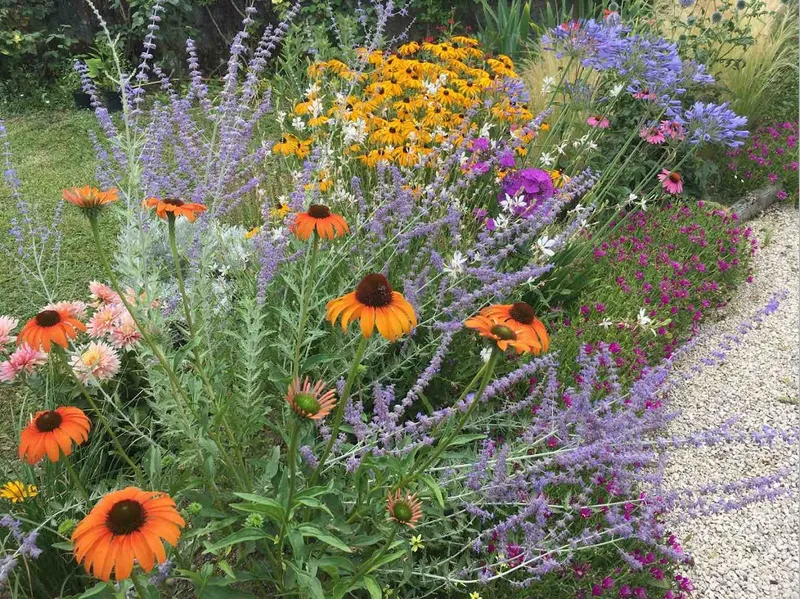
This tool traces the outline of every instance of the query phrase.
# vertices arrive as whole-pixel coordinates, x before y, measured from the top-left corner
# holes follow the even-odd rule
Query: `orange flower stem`
[[[63,458],[65,465],[73,484],[79,491],[88,505],[90,501],[89,494],[81,482],[79,477],[73,466],[70,456],[64,455]]]
[[[191,311],[188,297],[186,292],[179,255],[176,242],[175,228],[176,218],[174,213],[168,213],[167,217],[169,242],[175,267],[178,286],[181,297],[190,337],[195,339],[195,333],[191,315]]]
[[[381,549],[363,563],[361,565],[354,574],[350,582],[351,588],[357,583],[362,576],[370,571],[370,565],[377,563],[391,547],[395,538],[397,531],[400,526],[399,524],[395,524],[392,528],[386,543]]]
[[[305,326],[308,316],[308,304],[310,297],[310,291],[313,286],[310,284],[313,277],[316,266],[319,243],[319,236],[315,230],[310,259],[310,265],[308,273],[304,273],[301,295],[301,304],[300,319],[296,338],[292,374],[292,379],[298,378],[299,374],[300,360],[304,338]]]
[[[277,554],[281,562],[282,570],[283,568],[283,544],[288,523],[293,505],[296,486],[296,479],[297,445],[299,433],[299,417],[294,416],[292,419],[290,439],[287,456],[287,461],[289,472],[289,483],[287,495],[287,501],[282,520],[280,530],[278,537],[278,549]]]
[[[340,426],[343,419],[345,408],[350,391],[354,382],[362,358],[368,343],[369,339],[362,336],[358,346],[341,396],[337,404],[333,424],[331,430],[331,436],[319,460],[319,462],[310,479],[309,486],[314,486],[317,480],[337,438]]]
[[[417,468],[403,478],[394,488],[395,490],[407,486],[418,474],[422,473],[437,460],[463,428],[480,402],[481,397],[493,375],[497,361],[503,353],[496,345],[489,360],[479,372],[478,375],[483,375],[481,382],[470,405],[449,433],[445,434],[429,457]],[[463,400],[472,384],[470,384],[456,403],[457,404]]]
[[[78,389],[86,400],[108,434],[117,452],[120,456],[133,470],[140,485],[145,486],[145,480],[141,470],[132,460],[128,455],[106,418],[83,383],[81,382],[68,362],[64,352],[61,348],[56,347],[53,352],[58,356],[64,367],[68,375],[75,383]]]

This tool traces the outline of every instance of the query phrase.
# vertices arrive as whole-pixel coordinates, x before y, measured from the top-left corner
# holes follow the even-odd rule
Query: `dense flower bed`
[[[152,61],[161,3],[157,2],[140,67],[122,85],[126,110],[120,123],[111,119],[79,64],[106,138],[96,141],[101,186],[64,190],[65,204],[84,215],[107,281],[91,283],[87,298],[59,298],[42,276],[51,229],[41,225],[21,194],[10,162],[5,177],[21,207],[16,229],[21,268],[43,282],[50,303],[0,321],[1,378],[23,387],[18,468],[5,496],[16,499],[0,581],[36,587],[46,597],[116,580],[123,592],[149,597],[144,581],[156,587],[171,577],[176,594],[237,592],[244,596],[482,596],[530,589],[546,596],[684,597],[692,586],[681,570],[688,558],[663,522],[665,512],[700,508],[680,493],[662,489],[660,451],[697,440],[659,438],[671,415],[662,400],[671,383],[672,354],[747,272],[752,235],[725,212],[683,202],[679,164],[700,144],[740,145],[742,123],[723,106],[681,106],[685,83],[708,84],[702,65],[681,61],[674,44],[632,33],[613,18],[560,25],[545,40],[576,63],[552,89],[552,105],[538,116],[527,112],[528,95],[507,57],[486,57],[471,37],[379,49],[393,4],[377,4],[377,26],[364,49],[302,69],[302,90],[274,99],[259,81],[289,25],[268,29],[245,61],[252,7],[234,44],[221,93],[214,97],[200,75],[194,42],[187,43],[192,80],[183,96]],[[643,144],[641,128],[665,113],[675,127],[669,148],[632,187],[619,183],[630,143]],[[623,95],[643,113],[637,126],[625,128],[614,120],[611,99]],[[598,149],[608,130],[628,138],[610,164]],[[121,224],[116,243],[104,243],[99,228],[108,218]],[[157,79],[163,93],[149,99],[142,83]],[[596,94],[585,95],[585,69],[592,69]],[[711,430],[699,442],[720,442],[728,437]]]

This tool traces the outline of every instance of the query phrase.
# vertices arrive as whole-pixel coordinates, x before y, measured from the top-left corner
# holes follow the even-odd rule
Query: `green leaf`
[[[248,493],[233,493],[238,497],[247,501],[249,503],[242,503],[230,504],[233,509],[250,513],[258,513],[263,514],[276,522],[282,522],[284,514],[284,507],[277,500]]]
[[[73,547],[72,543],[68,542],[56,542],[58,543],[53,543],[52,542],[51,547],[58,549],[60,549],[66,551],[73,551]]]
[[[352,553],[352,550],[342,541],[337,537],[330,533],[312,524],[303,524],[295,528],[295,530],[305,537],[312,537],[330,546],[347,553]]]
[[[230,546],[244,542],[260,540],[269,537],[263,530],[254,528],[246,528],[231,534],[218,542],[211,544],[206,544],[206,549],[205,553],[215,553]]]
[[[382,599],[382,592],[380,587],[377,581],[374,577],[370,576],[365,576],[363,582],[364,586],[369,593],[372,599]]]
[[[256,596],[248,592],[239,590],[225,586],[210,584],[204,588],[198,599],[256,599]]]
[[[482,434],[466,434],[462,435],[457,435],[448,445],[448,447],[464,445],[473,441],[478,440],[485,439],[486,436]]]
[[[303,588],[309,591],[310,595],[303,594],[302,596],[311,597],[315,599],[326,599],[320,581],[306,572],[300,569],[292,563],[288,562],[288,566],[293,570],[297,578],[298,585]]]
[[[372,572],[381,567],[397,560],[400,559],[406,555],[406,551],[404,549],[403,551],[395,552],[390,554],[386,554],[376,561],[369,566],[367,573]]]
[[[84,599],[106,597],[111,598],[115,597],[108,583],[101,582],[79,595],[71,595],[64,599]]]
[[[436,481],[429,475],[421,475],[420,479],[429,489],[436,499],[440,506],[444,510],[445,504],[442,492],[440,487]]]
[[[313,509],[317,509],[325,511],[329,515],[333,518],[333,514],[328,507],[316,498],[308,497],[298,498],[296,503]]]

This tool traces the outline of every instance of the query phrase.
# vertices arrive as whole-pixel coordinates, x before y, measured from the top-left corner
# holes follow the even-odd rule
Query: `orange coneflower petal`
[[[365,338],[370,338],[374,330],[376,318],[376,310],[372,307],[366,307],[361,314],[360,323],[362,334]]]
[[[119,551],[119,537],[112,537],[110,542],[104,553],[95,563],[94,575],[100,579],[106,581],[110,580],[111,574],[117,554]],[[98,548],[95,553],[101,553],[100,548]]]
[[[145,530],[142,533],[148,545],[155,556],[157,562],[160,563],[166,561],[166,553],[160,538],[155,533]]]
[[[148,572],[153,569],[155,563],[154,558],[154,553],[150,548],[142,533],[137,531],[130,536],[132,549],[133,549],[136,560],[145,572]]]
[[[342,329],[346,331],[349,324],[353,319],[358,318],[362,311],[364,310],[365,306],[358,302],[354,302],[354,303],[347,307],[342,313],[341,319],[341,323]]]
[[[48,459],[54,463],[58,461],[60,457],[61,453],[59,445],[55,438],[55,437],[52,433],[45,436],[45,447]]]
[[[120,539],[120,549],[114,564],[115,578],[118,580],[123,580],[128,578],[133,570],[134,560],[134,554],[130,537],[130,535],[127,535]]]
[[[393,330],[389,322],[389,316],[387,313],[386,308],[382,307],[376,309],[376,325],[381,336],[388,340],[394,340]]]

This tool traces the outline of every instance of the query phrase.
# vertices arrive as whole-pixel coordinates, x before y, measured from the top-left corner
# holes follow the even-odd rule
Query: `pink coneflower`
[[[15,340],[15,337],[10,335],[11,331],[18,325],[18,320],[9,316],[0,316],[0,348],[1,348],[8,343]]]
[[[82,383],[93,382],[98,383],[114,376],[120,368],[120,360],[115,350],[105,342],[91,342],[81,353],[73,356],[71,364],[76,376]]]
[[[653,100],[657,99],[657,95],[649,90],[649,87],[644,89],[637,92],[633,93],[633,98],[640,100]]]
[[[395,522],[399,525],[404,525],[413,530],[422,517],[422,511],[421,504],[416,494],[402,493],[399,489],[395,491],[394,496],[389,490],[387,498],[387,506],[390,515],[388,519]]]
[[[665,138],[661,131],[656,127],[648,127],[650,128],[645,128],[640,131],[640,137],[646,141],[651,144],[657,145],[661,144],[665,142]]]
[[[664,136],[676,140],[683,140],[685,137],[685,133],[682,125],[676,121],[664,120],[659,125],[659,129]]]
[[[677,172],[671,172],[666,169],[662,169],[662,172],[658,175],[658,179],[660,180],[665,191],[671,194],[678,194],[682,192],[683,188],[683,181],[681,175]]]
[[[313,387],[307,376],[302,383],[299,377],[290,382],[285,399],[294,412],[300,417],[315,420],[320,420],[329,414],[336,405],[336,392],[332,390],[324,391],[325,385],[324,381],[318,381]]]
[[[87,327],[87,333],[94,338],[100,338],[105,336],[112,332],[118,325],[121,309],[118,304],[109,304],[102,307],[95,312],[89,320]]]
[[[64,302],[51,303],[44,307],[43,310],[65,311],[72,317],[81,320],[85,319],[87,307],[87,303],[80,301],[66,301]]]
[[[22,345],[10,356],[8,360],[0,364],[0,381],[7,382],[12,382],[21,372],[32,373],[39,366],[43,364],[47,361],[47,354],[37,349],[33,349],[27,345]]]
[[[110,339],[112,345],[119,349],[128,349],[141,340],[142,336],[130,314],[126,310],[120,317],[116,326],[111,330]]]
[[[120,303],[119,295],[112,289],[106,285],[95,281],[89,282],[89,288],[91,296],[96,300],[95,305],[103,305]]]
[[[586,121],[586,123],[595,128],[599,128],[604,129],[609,128],[610,123],[608,118],[600,115],[596,115],[589,117]]]

